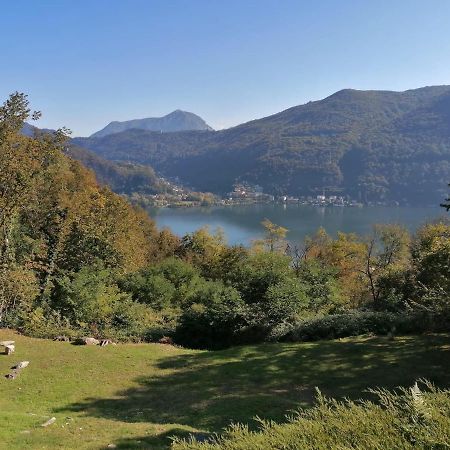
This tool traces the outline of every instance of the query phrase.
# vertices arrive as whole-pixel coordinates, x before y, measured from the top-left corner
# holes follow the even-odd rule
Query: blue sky
[[[28,93],[33,107],[44,111],[39,126],[56,128],[64,125],[72,129],[75,135],[88,135],[112,121],[164,115],[178,108],[197,113],[215,128],[222,128],[271,114],[295,105],[322,98],[342,88],[401,90],[435,84],[450,84],[450,0],[314,0],[120,0],[15,0],[2,2],[0,14],[0,95],[2,100],[11,92],[17,90]]]

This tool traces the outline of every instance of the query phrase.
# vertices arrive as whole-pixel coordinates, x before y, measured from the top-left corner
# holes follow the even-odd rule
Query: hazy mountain
[[[53,133],[56,131],[52,129],[40,128],[38,128],[28,123],[24,123],[24,124],[21,131],[22,133],[23,134],[30,137],[34,136],[35,132],[37,131],[45,133]]]
[[[137,129],[161,132],[172,132],[192,130],[212,130],[212,128],[200,117],[192,113],[179,110],[177,110],[165,116],[158,118],[150,118],[138,119],[120,122],[116,121],[111,122],[103,129],[91,135],[91,137],[102,137],[132,129]]]
[[[73,140],[78,144],[88,148],[107,159],[132,161],[150,165],[166,175],[178,177],[198,190],[224,193],[238,180],[259,184],[268,192],[276,194],[315,195],[325,189],[328,193],[345,194],[364,200],[394,200],[413,203],[438,203],[446,193],[446,184],[450,179],[450,86],[435,86],[402,92],[342,90],[322,100],[291,108],[274,115],[225,130],[205,133],[192,131],[171,133],[159,133],[134,129],[101,138],[80,138]]]

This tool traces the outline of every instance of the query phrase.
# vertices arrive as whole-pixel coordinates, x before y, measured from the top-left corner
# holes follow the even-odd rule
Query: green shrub
[[[189,285],[195,282],[199,277],[199,271],[192,265],[177,258],[168,258],[159,264],[149,269],[150,273],[157,275],[161,275],[171,282],[176,287],[174,288],[179,289],[186,285]]]
[[[247,321],[248,325],[241,331],[239,343],[243,344],[277,340],[286,334],[305,312],[308,307],[309,302],[304,289],[297,279],[286,278],[277,283],[269,286],[265,294],[259,302],[248,305],[247,311]]]
[[[412,389],[402,389],[397,392],[390,392],[383,390],[374,391],[378,398],[378,402],[356,402],[348,401],[342,402],[324,398],[319,393],[316,406],[310,409],[300,410],[284,424],[260,421],[261,426],[259,431],[250,431],[248,427],[243,425],[234,425],[222,436],[215,436],[208,442],[199,443],[194,440],[187,441],[176,438],[173,445],[173,450],[292,450],[315,449],[319,450],[334,449],[428,449],[448,449],[450,440],[450,391],[438,390],[427,384],[427,389],[423,393],[416,384]]]
[[[303,287],[294,279],[286,279],[269,287],[267,290],[263,300],[260,305],[265,314],[267,323],[272,326],[293,319],[303,311],[307,309],[309,301]]]
[[[60,312],[62,316],[68,318],[73,325],[78,328],[89,330],[94,333],[105,328],[110,326],[113,319],[114,313],[119,303],[130,299],[128,294],[121,292],[115,283],[111,272],[107,269],[94,269],[90,267],[86,267],[74,274],[69,274],[61,277],[56,281],[56,285],[52,299],[52,305],[54,309]]]
[[[39,287],[36,275],[30,270],[20,267],[11,267],[0,271],[0,326],[4,326],[15,327],[19,325],[22,314],[28,313],[31,309],[34,301],[39,293]]]
[[[179,308],[188,305],[190,296],[194,293],[202,282],[198,269],[188,263],[176,258],[169,258],[156,265],[148,267],[138,272],[130,274],[118,281],[119,287],[124,291],[130,294],[134,300],[148,305],[157,310],[163,310],[169,308]]]
[[[132,295],[133,300],[148,305],[154,309],[159,310],[170,307],[172,305],[176,290],[174,284],[162,275],[143,272],[138,272],[129,275],[119,283],[120,288]]]
[[[234,267],[231,272],[222,274],[225,282],[229,283],[239,291],[242,297],[247,304],[257,303],[262,300],[270,286],[276,285],[286,279],[290,278],[294,278],[294,274],[290,266],[291,262],[290,258],[282,254],[276,253],[261,252],[250,256],[240,264]]]
[[[292,329],[281,339],[287,341],[308,341],[324,339],[331,339],[368,334],[385,335],[392,333],[404,334],[425,332],[430,331],[447,331],[450,327],[450,315],[447,311],[445,314],[438,314],[423,312],[411,312],[397,313],[366,311],[361,311],[345,314],[328,315],[300,322],[292,327]]]
[[[110,323],[106,328],[102,330],[102,337],[109,338],[120,341],[133,341],[137,342],[146,341],[156,341],[163,336],[173,333],[173,326],[171,327],[160,314],[152,310],[145,305],[129,300],[116,303]]]
[[[204,282],[202,286],[190,297],[191,305],[183,311],[175,332],[175,341],[181,345],[193,348],[202,348],[215,349],[224,348],[239,342],[238,336],[240,331],[246,322],[246,306],[236,289],[225,285],[220,282]]]
[[[39,338],[49,338],[51,339],[59,335],[64,335],[68,337],[73,338],[80,336],[82,334],[82,330],[76,330],[70,323],[68,319],[63,317],[60,313],[54,311],[49,308],[44,306],[45,307],[37,307],[29,313],[23,315],[21,319],[19,329],[23,334]]]
[[[322,312],[330,312],[339,308],[343,302],[339,291],[338,284],[335,278],[336,274],[336,270],[332,268],[319,264],[314,261],[305,261],[299,269],[298,274],[299,279],[309,300],[309,309],[313,312],[317,313]]]

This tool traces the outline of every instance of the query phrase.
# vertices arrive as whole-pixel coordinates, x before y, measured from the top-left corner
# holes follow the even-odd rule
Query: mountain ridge
[[[106,159],[129,161],[150,165],[166,176],[175,177],[201,191],[210,191],[221,194],[228,192],[236,181],[243,181],[261,185],[267,193],[299,196],[316,195],[325,190],[331,194],[347,195],[366,202],[437,203],[446,192],[446,185],[450,179],[450,86],[430,86],[401,92],[391,91],[364,91],[348,89],[339,91],[323,99],[292,107],[278,113],[224,130],[204,133],[198,131],[159,133],[141,130],[130,130],[101,138],[76,138],[76,143],[101,155]]]
[[[122,121],[113,121],[100,130],[94,133],[89,137],[93,138],[104,137],[108,135],[118,133],[132,129],[141,129],[150,131],[165,132],[192,131],[190,130],[207,131],[212,131],[213,129],[199,116],[193,113],[177,109],[166,115],[161,117],[152,117]]]

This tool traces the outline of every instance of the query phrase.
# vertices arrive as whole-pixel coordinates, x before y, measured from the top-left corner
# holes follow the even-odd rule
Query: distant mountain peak
[[[89,137],[101,137],[133,129],[138,129],[150,131],[172,132],[183,131],[197,131],[214,130],[200,117],[193,113],[177,109],[162,117],[147,118],[130,120],[128,121],[112,121],[107,126],[93,134]]]

